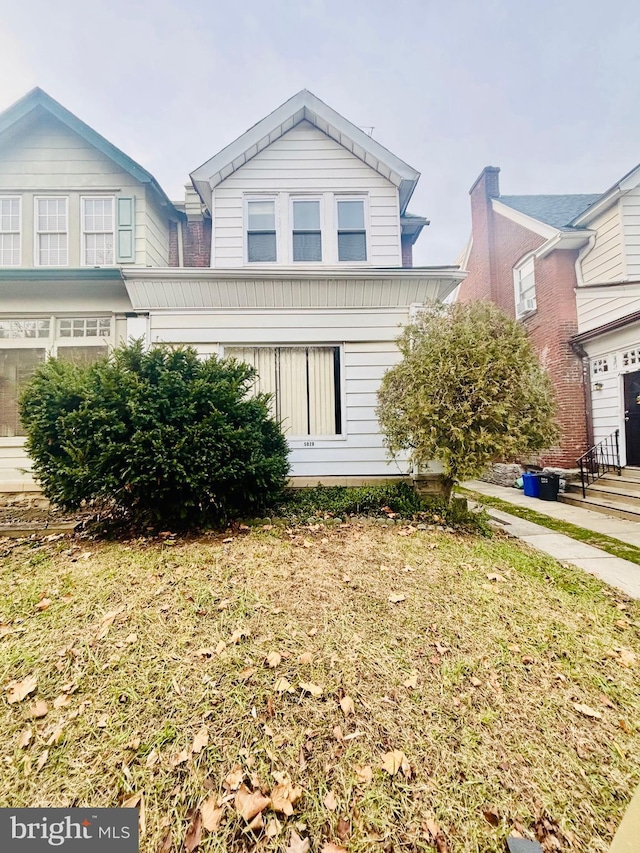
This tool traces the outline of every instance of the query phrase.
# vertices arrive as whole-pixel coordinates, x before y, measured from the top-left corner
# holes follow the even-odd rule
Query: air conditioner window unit
[[[518,305],[517,308],[517,312],[519,315],[533,311],[536,309],[536,301],[535,297],[523,299]]]

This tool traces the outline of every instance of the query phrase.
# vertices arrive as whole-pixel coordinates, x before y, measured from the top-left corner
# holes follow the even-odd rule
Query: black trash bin
[[[547,473],[542,473],[538,475],[539,485],[539,497],[541,500],[552,501],[556,501],[557,499],[559,487],[559,477],[557,474]]]

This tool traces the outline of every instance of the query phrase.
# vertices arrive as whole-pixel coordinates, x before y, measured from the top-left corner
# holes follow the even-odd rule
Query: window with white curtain
[[[21,197],[0,196],[0,266],[19,266],[21,262]]]
[[[315,346],[265,347],[234,346],[225,348],[225,357],[232,357],[256,367],[258,375],[255,387],[257,391],[272,394],[272,413],[282,424],[284,432],[291,437],[337,435],[342,433],[340,395],[340,348],[336,346]]]
[[[83,197],[82,202],[82,261],[84,265],[92,266],[111,265],[115,262],[114,250],[115,238],[115,218],[114,211],[115,201],[113,197],[103,197]]]
[[[35,247],[35,264],[42,266],[68,266],[68,198],[62,197],[40,197],[35,199],[35,216],[36,224]]]

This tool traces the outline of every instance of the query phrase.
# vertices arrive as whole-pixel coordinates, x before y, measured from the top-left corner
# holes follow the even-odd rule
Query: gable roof
[[[302,121],[308,121],[397,186],[399,190],[400,211],[403,215],[421,174],[385,148],[306,89],[299,92],[191,173],[192,182],[205,204],[211,209],[213,189],[261,151]]]
[[[570,228],[570,223],[600,198],[600,194],[572,194],[570,195],[537,195],[497,196],[495,200],[517,211],[555,228],[562,230]]]
[[[152,175],[141,166],[40,88],[36,87],[0,114],[0,137],[24,119],[49,114],[55,118],[106,156],[141,183],[149,185],[162,205],[167,207],[170,215],[180,217],[173,204]]]

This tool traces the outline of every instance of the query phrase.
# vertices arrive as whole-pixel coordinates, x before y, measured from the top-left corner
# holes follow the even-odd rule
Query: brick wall
[[[575,467],[575,460],[586,450],[587,442],[584,389],[582,379],[582,363],[569,346],[569,338],[578,331],[574,290],[576,251],[559,250],[535,261],[536,313],[523,321],[542,363],[549,372],[555,388],[562,437],[559,447],[543,455],[540,460],[541,464],[562,467]],[[487,166],[471,189],[472,236],[473,242],[467,266],[469,274],[460,287],[458,299],[463,302],[489,299],[515,318],[515,299],[512,267],[525,255],[544,244],[544,238],[494,211],[490,200],[499,196],[498,169]]]
[[[173,222],[169,222],[169,261],[168,263],[169,267],[179,267],[178,238],[177,223]]]
[[[183,262],[185,267],[210,267],[211,237],[211,219],[203,219],[201,220],[191,220],[183,225]]]

